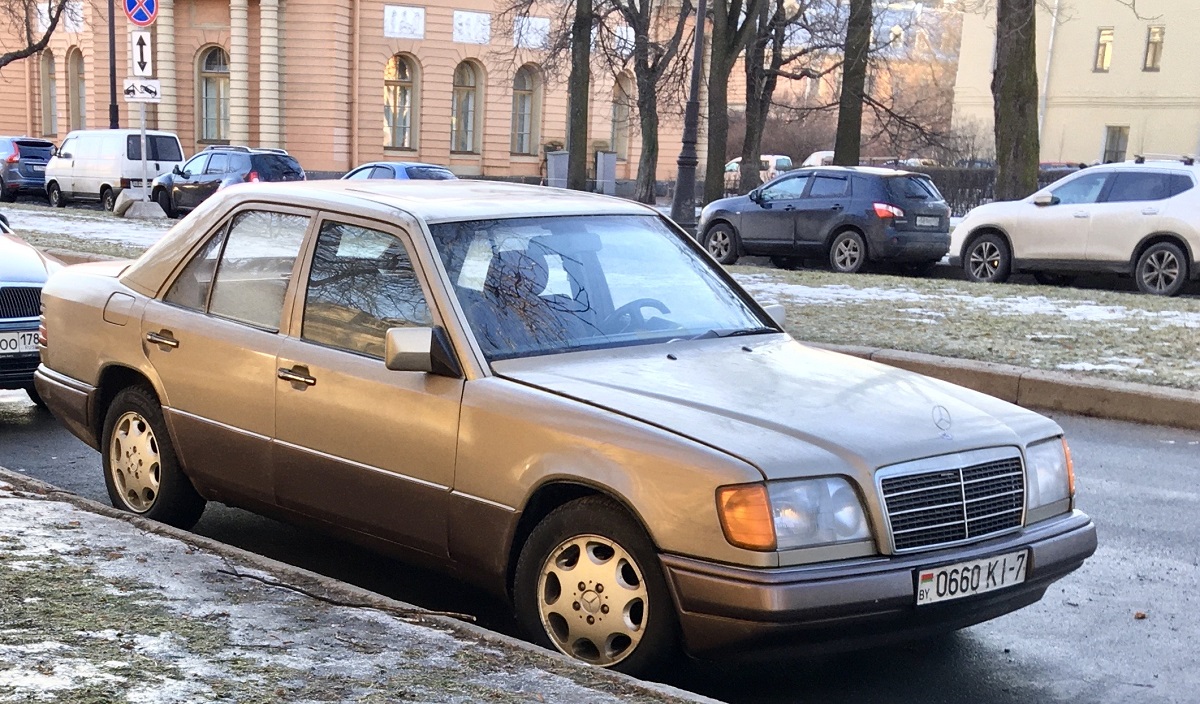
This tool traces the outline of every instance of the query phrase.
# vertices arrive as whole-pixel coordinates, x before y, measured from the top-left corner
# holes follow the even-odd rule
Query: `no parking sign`
[[[124,0],[124,7],[125,13],[130,21],[134,24],[140,27],[146,27],[152,25],[156,20],[158,8],[157,0]]]

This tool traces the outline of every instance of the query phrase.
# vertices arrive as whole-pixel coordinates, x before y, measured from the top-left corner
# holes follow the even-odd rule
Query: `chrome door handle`
[[[315,378],[299,371],[295,368],[292,369],[280,368],[277,371],[278,378],[286,381],[304,384],[311,387],[317,383]]]
[[[1142,212],[1143,215],[1155,215],[1159,213],[1158,209],[1154,208],[1145,208]]]
[[[163,331],[161,332],[151,332],[146,334],[146,340],[151,343],[170,348],[179,348],[179,341],[172,337],[169,331]]]

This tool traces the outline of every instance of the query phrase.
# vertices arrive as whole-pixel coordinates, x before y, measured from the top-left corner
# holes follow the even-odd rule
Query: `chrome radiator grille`
[[[0,319],[13,318],[34,318],[40,315],[40,301],[41,289],[37,287],[0,287]]]
[[[1025,492],[1023,465],[1019,456],[957,468],[943,469],[886,477],[879,483],[895,551],[899,552],[931,548],[985,537],[1020,527],[1023,517]]]

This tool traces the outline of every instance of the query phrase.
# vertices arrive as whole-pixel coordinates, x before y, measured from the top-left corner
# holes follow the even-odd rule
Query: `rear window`
[[[19,140],[14,142],[21,159],[29,159],[43,161],[48,161],[53,154],[54,147],[53,143],[35,140]]]
[[[146,141],[148,146],[147,153],[148,160],[155,161],[182,161],[183,157],[178,140],[174,136],[160,135],[146,135]],[[127,140],[127,159],[138,161],[142,160],[141,147],[141,135],[128,135]]]
[[[406,168],[406,172],[409,179],[432,180],[453,180],[457,178],[452,172],[445,168],[429,166],[410,166]]]
[[[889,189],[894,199],[931,200],[943,200],[942,196],[931,180],[925,177],[915,176],[892,177],[886,180]]]
[[[289,177],[296,177],[303,173],[302,168],[297,160],[291,156],[279,154],[254,154],[251,158],[252,169],[258,173],[260,178],[266,181],[279,180]]]

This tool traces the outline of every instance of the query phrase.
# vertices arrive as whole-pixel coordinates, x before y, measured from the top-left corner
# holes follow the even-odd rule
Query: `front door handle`
[[[278,378],[286,381],[304,384],[308,386],[312,386],[316,384],[316,379],[306,373],[307,369],[297,366],[290,369],[280,367],[277,371]]]
[[[151,343],[161,346],[174,349],[179,347],[179,341],[173,337],[170,331],[163,330],[158,332],[151,332],[146,334],[146,340]]]
[[[843,209],[843,205],[839,204],[835,204],[830,207],[830,210],[836,211],[840,211]]]

